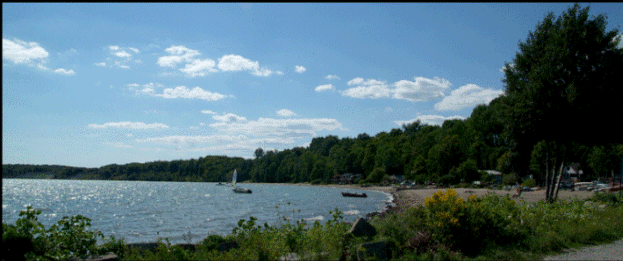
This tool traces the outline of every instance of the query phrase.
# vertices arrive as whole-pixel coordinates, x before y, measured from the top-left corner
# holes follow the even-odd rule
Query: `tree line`
[[[249,180],[253,182],[330,182],[335,175],[347,173],[362,174],[364,182],[379,182],[391,175],[401,175],[418,182],[433,181],[446,184],[453,184],[483,179],[481,170],[497,170],[502,172],[508,180],[517,180],[532,175],[536,182],[547,187],[548,198],[555,197],[564,167],[572,165],[584,172],[583,178],[611,177],[620,172],[623,155],[623,137],[617,117],[623,116],[623,105],[619,101],[623,94],[623,89],[617,77],[623,67],[623,50],[618,47],[621,40],[617,29],[606,31],[606,17],[602,15],[589,17],[589,7],[581,8],[577,3],[559,16],[549,13],[519,46],[519,50],[511,63],[506,63],[503,80],[505,93],[489,103],[476,106],[466,120],[447,120],[440,126],[431,126],[417,121],[373,136],[363,133],[355,137],[339,137],[331,135],[313,138],[309,147],[297,147],[280,151],[257,148],[254,159],[219,156],[208,156],[197,159],[108,165],[98,168],[80,168],[63,166],[31,165],[3,165],[2,177],[29,177],[37,173],[45,173],[59,179],[73,178],[119,180],[190,181],[208,182],[229,181],[234,169],[238,169],[238,181]]]

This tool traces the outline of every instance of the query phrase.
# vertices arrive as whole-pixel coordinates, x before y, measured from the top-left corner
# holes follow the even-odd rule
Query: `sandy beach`
[[[365,190],[370,190],[383,192],[393,194],[395,204],[394,209],[401,210],[412,207],[422,205],[427,197],[432,197],[432,195],[438,191],[445,191],[447,188],[424,188],[420,189],[406,188],[401,188],[397,186],[378,186],[362,187],[358,185],[339,185],[335,184],[319,185],[312,185],[308,183],[300,183],[296,184],[288,184],[286,185],[307,186],[317,186],[339,188]],[[493,193],[497,195],[514,195],[518,193],[514,190],[510,191],[502,190],[482,189],[460,188],[456,188],[457,195],[466,200],[471,194],[481,197],[489,193]],[[522,201],[530,203],[534,203],[545,199],[545,190],[537,191],[524,191],[520,197],[513,199],[519,203]],[[595,193],[590,191],[576,191],[560,190],[558,196],[559,199],[570,199],[576,197],[581,199],[591,197]]]

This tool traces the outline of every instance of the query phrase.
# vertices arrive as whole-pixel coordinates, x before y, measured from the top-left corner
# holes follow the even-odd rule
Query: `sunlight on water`
[[[143,242],[154,242],[160,237],[168,237],[172,243],[183,243],[190,240],[182,235],[192,235],[192,242],[197,242],[211,234],[225,235],[230,233],[240,219],[248,219],[251,215],[258,219],[258,224],[283,224],[283,218],[291,222],[299,220],[326,222],[327,218],[332,219],[330,212],[337,208],[344,213],[344,220],[351,221],[370,212],[383,210],[391,198],[388,194],[369,191],[366,199],[341,197],[341,189],[332,188],[258,184],[245,184],[245,188],[251,189],[253,194],[237,194],[232,192],[231,188],[210,183],[117,181],[34,180],[3,179],[3,193],[2,218],[4,223],[14,223],[19,217],[19,211],[25,209],[29,205],[42,210],[39,220],[47,227],[57,222],[64,216],[82,215],[91,219],[92,228],[101,231],[106,236],[124,237],[128,243]]]

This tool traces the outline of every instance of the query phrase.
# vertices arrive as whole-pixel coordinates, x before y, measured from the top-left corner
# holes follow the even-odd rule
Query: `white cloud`
[[[200,87],[196,87],[192,89],[189,89],[184,86],[179,86],[174,88],[168,88],[164,89],[162,94],[157,94],[154,96],[159,96],[168,99],[184,98],[187,99],[200,99],[208,101],[214,101],[222,99],[227,96],[217,93],[213,93],[209,91],[204,90]]]
[[[401,126],[404,124],[409,124],[414,122],[418,120],[420,120],[422,124],[434,125],[441,126],[445,120],[451,120],[456,119],[465,120],[466,118],[458,115],[446,117],[439,115],[422,115],[413,119],[405,121],[394,121],[397,125]]]
[[[230,55],[226,55],[222,56],[219,60],[218,67],[221,71],[230,71],[251,70],[259,70],[259,63],[256,61],[252,61],[241,56],[232,54]]]
[[[51,69],[46,66],[47,60],[49,53],[36,42],[28,42],[17,39],[13,41],[3,38],[2,43],[3,43],[2,54],[3,60],[7,60],[11,61],[15,64],[25,64],[44,71],[50,71]],[[67,70],[63,68],[59,68],[52,71],[56,73],[66,75],[73,75],[76,73],[72,70]]]
[[[42,62],[41,61],[49,56],[49,54],[44,48],[40,47],[38,43],[34,42],[26,42],[21,40],[15,39],[15,41],[8,40],[3,38],[2,43],[3,43],[2,52],[3,59],[9,60],[16,64],[21,63],[25,63],[30,64],[36,61]]]
[[[124,50],[120,50],[122,51],[113,52],[112,54],[118,57],[123,58],[131,58],[132,55]]]
[[[141,86],[135,83],[131,84],[128,84],[129,89],[135,91],[136,94],[148,95],[150,96],[161,97],[167,99],[176,99],[180,98],[187,99],[200,99],[208,101],[216,101],[228,97],[233,97],[218,93],[214,93],[203,89],[199,87],[197,87],[190,89],[185,86],[180,86],[173,88],[164,88],[161,94],[157,92],[156,88],[160,89],[164,85],[151,83]]]
[[[196,50],[189,49],[184,46],[172,46],[164,50],[173,55],[159,57],[156,63],[162,67],[168,67],[175,68],[179,63],[184,62],[188,63],[195,59],[192,58],[201,54]]]
[[[203,60],[198,59],[194,60],[190,63],[186,64],[184,68],[178,69],[187,75],[189,77],[205,76],[208,72],[216,72],[218,71],[214,68],[216,64],[214,60],[208,59]]]
[[[306,71],[306,68],[302,66],[296,65],[295,67],[295,71],[298,73],[302,73]]]
[[[350,86],[355,85],[359,85],[356,87],[350,88],[341,92],[345,96],[362,99],[367,98],[375,99],[382,98],[389,98],[392,91],[389,87],[386,82],[372,79],[366,81],[362,78],[355,78],[346,83]]]
[[[226,113],[228,114],[220,115],[221,116],[217,115],[212,116],[213,119],[222,122],[229,123],[240,122],[244,122],[248,120],[244,117],[236,115],[231,113]]]
[[[342,95],[360,99],[369,98],[373,99],[384,98],[389,98],[407,100],[413,102],[420,101],[424,101],[441,98],[444,96],[444,92],[451,85],[448,80],[437,78],[431,79],[420,77],[415,77],[415,81],[402,80],[390,85],[384,81],[372,79],[365,80],[359,77],[346,82],[348,86],[357,86],[341,91]]]
[[[107,61],[111,61],[109,63],[103,62],[93,64],[100,67],[106,67],[107,65],[112,68],[113,67],[124,69],[130,69],[130,66],[126,63],[130,62],[133,55],[132,53],[141,53],[138,49],[131,47],[121,47],[117,45],[111,45],[107,47],[111,56],[106,58]],[[141,60],[136,60],[135,63],[141,63]]]
[[[295,113],[290,110],[284,109],[280,109],[282,110],[276,111],[277,115],[281,116],[282,117],[289,117],[296,116],[296,113]]]
[[[241,123],[229,123],[221,122],[210,124],[211,127],[226,133],[241,133],[258,136],[299,137],[311,137],[315,135],[317,131],[326,130],[344,129],[339,121],[332,119],[323,118],[319,119],[282,119],[260,118],[256,121],[249,121]]]
[[[121,63],[122,62],[116,61],[115,60],[114,66],[116,66],[118,68],[125,69],[129,69],[130,67],[126,65]]]
[[[333,90],[334,88],[335,87],[331,84],[326,84],[324,85],[320,85],[315,88],[316,93],[317,92],[320,92],[324,91]]]
[[[72,69],[68,70],[67,70],[63,68],[60,68],[53,71],[56,73],[67,75],[74,75],[75,73]]]
[[[164,50],[172,55],[159,57],[157,63],[159,66],[164,67],[176,68],[180,64],[185,63],[185,67],[178,70],[182,71],[187,77],[193,77],[204,76],[212,72],[218,72],[218,70],[225,72],[232,71],[239,71],[246,70],[257,76],[268,76],[274,73],[282,75],[281,71],[274,72],[266,68],[259,67],[259,62],[250,60],[239,55],[232,54],[228,55],[225,55],[218,59],[218,63],[211,59],[200,59],[196,58],[201,54],[196,50],[190,49],[184,46],[172,46]]]
[[[421,77],[415,77],[415,81],[402,80],[394,83],[393,98],[398,99],[402,99],[407,100],[412,102],[421,101],[426,101],[440,98],[444,97],[444,91],[448,89],[452,84],[447,80],[439,78],[429,79]]]
[[[135,122],[126,121],[122,122],[109,122],[99,125],[101,124],[89,124],[88,127],[91,128],[100,129],[107,128],[128,129],[165,129],[169,128],[169,126],[161,123],[154,123],[148,124],[141,122]]]
[[[327,75],[325,78],[325,79],[330,80],[337,79],[335,80],[340,80],[340,77],[336,75]]]
[[[210,110],[202,110],[201,113],[206,114],[213,114],[211,115],[216,114],[217,114],[217,113]]]
[[[434,106],[436,110],[445,111],[455,111],[460,110],[464,108],[472,107],[481,104],[488,104],[492,100],[498,97],[504,93],[502,90],[485,89],[476,85],[472,84],[467,84],[455,90],[453,90],[449,96],[443,97],[445,98]]]
[[[250,60],[239,55],[231,54],[229,55],[225,55],[218,59],[218,64],[217,66],[220,70],[225,72],[230,71],[237,71],[246,70],[251,71],[253,75],[260,76],[268,76],[272,74],[271,70],[264,68],[260,68],[259,62]]]

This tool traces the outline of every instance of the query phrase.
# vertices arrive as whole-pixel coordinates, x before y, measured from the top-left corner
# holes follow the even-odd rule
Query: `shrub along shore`
[[[104,239],[102,233],[90,230],[90,219],[80,216],[64,218],[57,224],[45,229],[36,219],[40,211],[30,208],[22,212],[16,224],[3,224],[3,260],[64,260],[68,258],[83,258],[112,252],[122,260],[308,260],[361,260],[373,256],[397,260],[448,259],[464,260],[477,259],[538,259],[566,248],[610,242],[623,237],[623,192],[573,195],[563,195],[557,202],[549,203],[535,199],[539,197],[538,191],[521,194],[523,198],[512,198],[509,191],[489,191],[481,189],[418,189],[398,190],[394,187],[371,187],[365,188],[391,193],[395,196],[396,207],[383,214],[366,219],[373,232],[363,235],[348,232],[355,225],[342,222],[343,214],[337,209],[332,212],[333,218],[324,224],[286,221],[278,225],[258,224],[253,216],[240,220],[237,227],[228,236],[210,235],[197,245],[172,245],[165,239],[147,248],[130,247],[123,239],[111,238]]]

